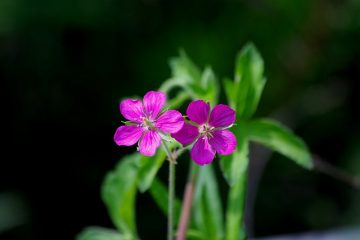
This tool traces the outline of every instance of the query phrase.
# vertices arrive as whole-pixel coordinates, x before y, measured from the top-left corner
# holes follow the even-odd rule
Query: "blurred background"
[[[106,172],[113,168],[121,157],[135,149],[117,147],[113,141],[113,134],[122,121],[118,108],[119,100],[127,96],[142,95],[148,90],[157,89],[170,75],[168,59],[176,55],[182,47],[200,68],[211,64],[219,79],[233,76],[234,62],[237,53],[246,42],[251,41],[257,46],[265,61],[265,70],[268,81],[256,116],[270,116],[288,125],[307,142],[312,152],[323,160],[353,175],[360,175],[359,77],[360,71],[360,0],[247,0],[239,1],[202,0],[198,1],[150,0],[0,0],[0,70],[2,105],[2,136],[0,168],[0,239],[71,239],[86,226],[95,225],[113,228],[100,197],[100,186]],[[253,146],[246,222],[250,236],[257,237],[327,230],[360,226],[360,192],[349,185],[318,172],[307,172],[278,154],[272,154],[257,146]],[[155,206],[150,196],[146,193],[138,195],[138,221],[140,235],[145,239],[163,239],[166,231],[166,219]],[[177,195],[181,198],[188,160],[178,163]],[[219,174],[220,186],[225,196],[228,187]],[[159,174],[166,180],[166,169]],[[226,101],[223,93],[220,100]]]

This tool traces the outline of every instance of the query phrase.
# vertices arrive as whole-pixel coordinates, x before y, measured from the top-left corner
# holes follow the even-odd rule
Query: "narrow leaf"
[[[144,192],[149,189],[158,171],[164,162],[167,156],[163,148],[159,148],[154,156],[150,157],[145,156],[141,156],[138,177],[138,185],[140,192]],[[169,138],[168,147],[169,145],[170,150],[174,150],[176,148],[181,146],[181,145],[168,135],[162,135],[163,140],[164,139]]]
[[[230,186],[227,203],[226,217],[225,236],[225,240],[233,240],[244,239],[245,231],[243,227],[243,223],[245,207],[246,187],[248,162],[249,144],[242,126],[240,123],[232,128],[236,136],[237,140],[237,148],[233,154],[228,156],[223,156],[220,163],[223,174]]]
[[[141,159],[141,165],[139,171],[139,178],[138,185],[140,192],[144,192],[149,189],[158,171],[166,158],[166,154],[163,149],[159,148],[155,156],[151,157],[142,156]]]
[[[227,208],[226,215],[226,233],[225,240],[232,240],[245,239],[246,233],[245,235],[244,222],[245,202],[246,196],[247,176],[247,172],[243,172],[240,176],[239,180],[232,186],[231,186],[229,191]],[[248,158],[246,158],[245,161],[248,161]]]
[[[236,109],[236,96],[235,85],[233,81],[227,78],[226,77],[223,81],[223,84],[224,88],[229,104],[231,108]]]
[[[216,177],[214,173],[213,169],[211,165],[206,166],[202,167],[198,170],[198,175],[196,183],[194,199],[193,208],[193,217],[194,223],[197,229],[200,230],[205,237],[205,239],[222,239],[224,235],[223,222],[223,215],[222,206],[218,189]]]
[[[221,157],[220,164],[221,169],[224,176],[230,186],[232,186],[236,183],[238,183],[243,174],[247,171],[248,163],[248,141],[245,136],[243,127],[241,124],[235,126],[231,129],[234,133],[237,139],[237,147],[233,154],[224,156]]]
[[[239,117],[243,119],[247,119],[251,117],[255,112],[257,108],[266,80],[263,75],[264,69],[264,64],[261,56],[254,45],[250,43],[245,46],[238,55],[236,61],[235,73],[234,90],[233,94],[229,95],[229,102],[234,101],[236,106],[236,111]]]
[[[202,92],[199,92],[199,98],[200,98],[206,101],[210,102],[211,105],[215,105],[217,101],[219,92],[219,88],[217,79],[211,67],[206,67],[202,74],[201,83]]]
[[[86,227],[82,232],[77,235],[76,240],[130,240],[130,238],[126,238],[123,236],[118,232],[114,230],[101,227]]]
[[[115,170],[108,173],[102,186],[102,197],[107,207],[110,217],[117,228],[126,236],[136,236],[135,213],[135,202],[137,187],[137,180],[138,166],[141,156],[140,154],[136,153],[125,157],[120,161]]]
[[[260,119],[249,122],[239,123],[239,127],[243,127],[245,129],[246,133],[250,140],[260,143],[273,150],[282,154],[290,159],[294,161],[301,166],[308,169],[313,169],[313,162],[308,148],[304,141],[293,133],[290,129],[275,121],[268,119]]]

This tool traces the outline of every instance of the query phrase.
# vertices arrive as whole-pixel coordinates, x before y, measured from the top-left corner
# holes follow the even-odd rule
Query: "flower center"
[[[144,119],[143,117],[143,121],[142,126],[148,129],[148,130],[152,129],[156,129],[155,128],[154,122],[149,119],[145,117]]]
[[[210,138],[214,137],[213,136],[213,133],[214,127],[208,125],[208,124],[204,124],[200,126],[199,129],[199,133],[203,136]]]

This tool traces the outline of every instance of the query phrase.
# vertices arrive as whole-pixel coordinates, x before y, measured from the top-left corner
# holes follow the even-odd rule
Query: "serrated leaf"
[[[237,140],[237,147],[233,154],[224,156],[221,156],[220,165],[223,174],[229,185],[232,186],[237,183],[243,174],[247,171],[248,163],[247,158],[248,160],[248,141],[244,134],[243,128],[240,124],[235,126],[230,129],[234,132]]]
[[[229,103],[234,102],[236,112],[239,117],[243,119],[249,119],[255,112],[257,108],[266,80],[263,75],[264,69],[264,64],[261,56],[254,45],[251,42],[244,47],[238,55],[236,61],[235,72],[234,89],[232,94],[228,95]]]
[[[77,235],[76,240],[130,240],[130,238],[126,238],[124,237],[118,232],[112,229],[109,229],[101,227],[86,227],[82,232]]]
[[[251,140],[259,143],[285,156],[294,161],[301,166],[307,169],[313,169],[313,163],[310,152],[307,146],[303,140],[299,137],[295,135],[292,131],[280,123],[273,120],[267,119],[260,119],[258,120],[254,120],[249,122],[239,123],[239,127],[241,128],[241,124],[244,129],[245,129],[247,137]]]
[[[167,216],[168,212],[168,193],[167,189],[163,183],[157,178],[153,179],[153,183],[150,188],[149,191],[155,202],[165,215]],[[181,201],[175,197],[174,204],[174,217],[175,225],[176,225],[180,215],[181,203]]]
[[[196,183],[193,206],[193,218],[194,224],[199,231],[204,235],[206,240],[215,240],[222,239],[224,235],[223,222],[223,215],[222,206],[218,189],[217,182],[213,169],[211,165],[201,167],[198,171],[198,175]]]
[[[135,212],[135,203],[137,188],[137,181],[138,167],[141,155],[137,153],[134,153],[123,158],[119,163],[115,169],[107,174],[102,185],[102,198],[108,210],[110,216],[114,224],[124,236],[136,237]]]

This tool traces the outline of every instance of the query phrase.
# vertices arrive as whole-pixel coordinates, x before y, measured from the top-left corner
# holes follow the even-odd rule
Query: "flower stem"
[[[190,165],[190,169],[189,176],[187,182],[183,199],[183,203],[182,207],[180,220],[179,227],[177,233],[177,240],[185,240],[186,238],[187,229],[191,211],[193,196],[197,174],[197,167],[193,161],[191,161]]]
[[[175,187],[175,163],[176,161],[173,154],[171,152],[165,141],[163,141],[163,145],[168,157],[169,161],[169,172],[168,193],[168,227],[167,238],[168,240],[172,240],[174,235],[174,207]]]

